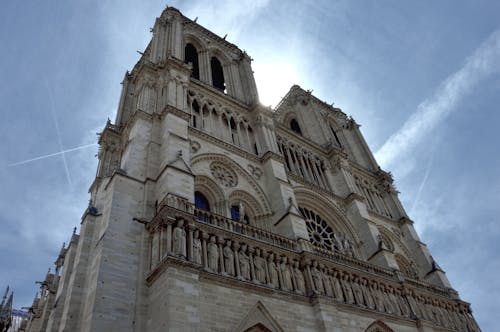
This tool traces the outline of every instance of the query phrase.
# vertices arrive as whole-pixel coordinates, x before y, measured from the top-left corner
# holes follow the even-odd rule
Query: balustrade
[[[233,222],[218,216],[196,209],[192,219],[186,219],[181,216],[164,220],[160,227],[151,228],[151,267],[152,273],[163,264],[185,261],[204,272],[241,282],[251,283],[257,286],[303,296],[322,296],[336,303],[350,305],[408,319],[421,319],[430,321],[439,326],[450,329],[471,332],[479,330],[472,317],[468,305],[460,301],[439,297],[432,297],[409,286],[387,278],[377,278],[372,274],[352,271],[323,258],[312,254],[290,250],[245,236],[248,231],[257,231],[250,226]],[[162,244],[159,251],[161,259],[156,259],[157,241]],[[236,226],[240,227],[235,231]]]

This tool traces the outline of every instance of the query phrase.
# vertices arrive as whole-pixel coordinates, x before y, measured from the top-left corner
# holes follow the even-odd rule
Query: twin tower
[[[107,123],[99,138],[99,164],[96,178],[90,187],[91,201],[82,218],[80,233],[73,233],[68,247],[61,248],[54,273],[49,272],[41,286],[41,296],[35,299],[24,331],[391,331],[479,331],[468,304],[460,299],[416,233],[398,198],[390,174],[380,169],[359,130],[359,125],[339,109],[327,104],[295,85],[274,110],[260,104],[249,56],[237,47],[182,15],[177,9],[167,8],[156,21],[151,41],[133,70],[125,75],[116,121]]]

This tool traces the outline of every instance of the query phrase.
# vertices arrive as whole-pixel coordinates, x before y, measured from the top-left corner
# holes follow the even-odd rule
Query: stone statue
[[[355,302],[356,302],[358,306],[365,307],[365,305],[363,295],[361,288],[359,284],[359,278],[356,277],[351,284],[354,296]]]
[[[183,219],[179,219],[177,225],[173,231],[172,241],[173,245],[172,246],[172,250],[174,254],[185,258],[186,256],[186,233],[183,227],[184,223]]]
[[[300,262],[296,261],[294,263],[293,274],[295,285],[295,291],[300,294],[304,294],[305,292],[305,282],[303,274],[299,267],[299,263]]]
[[[336,271],[333,272],[332,281],[332,286],[334,293],[335,298],[339,301],[342,302],[344,302],[344,297],[342,287],[339,280],[338,272]]]
[[[360,288],[363,294],[363,296],[365,300],[366,306],[370,309],[374,310],[375,308],[375,304],[369,288],[368,287],[368,283],[366,279],[362,279],[360,283]]]
[[[384,312],[385,310],[384,303],[383,305],[383,300],[379,291],[379,288],[377,283],[376,282],[372,282],[371,287],[373,297],[375,302],[375,306],[377,311]]]
[[[242,277],[246,280],[250,280],[250,261],[249,257],[246,253],[247,245],[243,244],[239,252],[238,251],[238,256],[240,267],[240,272]]]
[[[192,250],[192,256],[193,262],[197,264],[201,264],[202,262],[202,246],[201,241],[199,238],[199,231],[195,230],[193,239]]]
[[[245,208],[242,202],[240,200],[239,205],[239,210],[240,214],[239,216],[240,220],[239,221],[244,223],[245,222],[244,220],[245,212]]]
[[[320,269],[322,277],[323,285],[327,296],[333,296],[332,286],[331,285],[330,278],[327,271],[326,270],[324,265],[320,264]]]
[[[318,263],[314,260],[311,269],[311,274],[315,291],[320,294],[324,294],[324,290],[321,272],[317,269]]]
[[[266,274],[265,265],[266,263],[264,259],[260,255],[260,249],[256,247],[256,253],[254,258],[255,276],[256,280],[261,283],[266,283]]]
[[[290,269],[287,263],[287,257],[283,255],[280,267],[282,278],[282,289],[285,290],[289,291],[293,290],[292,279],[292,277]]]
[[[227,239],[226,245],[223,249],[224,262],[225,268],[225,272],[229,275],[233,276],[235,275],[234,266],[234,254],[231,248],[231,241]]]
[[[342,286],[345,298],[345,301],[350,304],[354,304],[354,298],[350,282],[349,280],[350,278],[349,274],[344,274],[341,279],[340,281]]]
[[[269,279],[269,283],[272,287],[276,288],[279,287],[279,281],[278,270],[276,265],[274,261],[274,257],[272,253],[269,256],[268,261]]]
[[[207,250],[208,254],[208,268],[214,272],[218,272],[219,255],[219,251],[216,243],[216,239],[213,235],[210,239]]]

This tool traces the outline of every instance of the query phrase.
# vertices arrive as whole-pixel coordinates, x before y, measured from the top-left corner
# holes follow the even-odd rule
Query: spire
[[[5,303],[5,301],[8,295],[9,289],[10,289],[8,285],[5,292],[5,293],[2,299],[2,302],[0,306],[0,312],[3,307]]]

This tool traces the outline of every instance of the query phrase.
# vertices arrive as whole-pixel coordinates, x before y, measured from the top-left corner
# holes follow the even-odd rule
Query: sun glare
[[[270,62],[261,63],[255,62],[253,64],[254,74],[259,94],[260,101],[263,105],[275,107],[281,99],[288,92],[292,85],[299,84],[298,80],[298,76],[294,66],[290,63]]]

